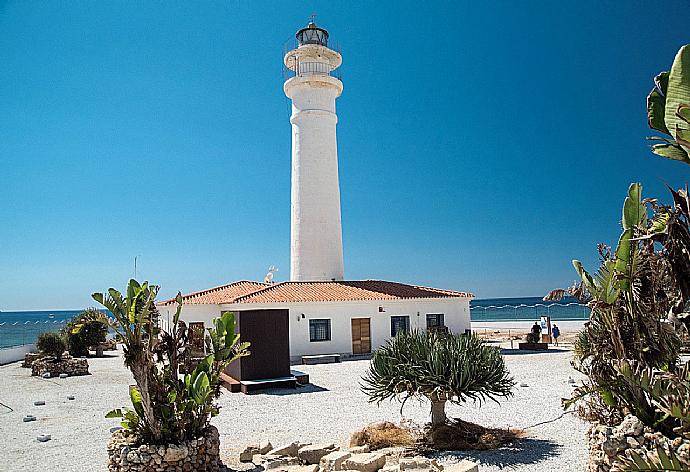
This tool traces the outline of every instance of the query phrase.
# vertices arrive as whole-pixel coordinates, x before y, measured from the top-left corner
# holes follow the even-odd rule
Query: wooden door
[[[352,350],[353,354],[366,354],[371,352],[371,343],[370,320],[369,318],[351,318],[352,336]]]

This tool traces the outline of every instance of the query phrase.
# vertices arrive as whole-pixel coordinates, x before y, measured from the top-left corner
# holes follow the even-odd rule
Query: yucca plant
[[[404,404],[411,397],[426,398],[431,402],[431,425],[436,426],[447,422],[445,407],[447,402],[461,404],[469,400],[477,401],[494,400],[511,396],[515,382],[509,374],[499,349],[485,345],[476,335],[447,334],[424,331],[413,331],[408,333],[400,333],[374,352],[367,372],[363,378],[362,389],[369,397],[369,401],[379,403],[388,399],[397,399]]]
[[[131,409],[123,408],[111,411],[105,416],[122,418],[122,427],[139,441],[151,444],[175,443],[200,437],[209,425],[210,418],[218,414],[218,407],[213,403],[220,393],[220,374],[230,363],[243,356],[249,355],[247,343],[241,343],[235,329],[234,313],[226,312],[216,319],[206,338],[208,354],[191,373],[179,378],[179,366],[184,357],[187,337],[187,326],[180,318],[182,307],[182,298],[179,292],[176,298],[177,308],[169,331],[162,330],[158,324],[158,312],[155,306],[155,298],[158,292],[157,286],[130,280],[125,297],[112,287],[106,294],[94,293],[93,298],[112,312],[115,320],[111,326],[122,339],[125,365],[132,371],[136,386],[130,388]]]

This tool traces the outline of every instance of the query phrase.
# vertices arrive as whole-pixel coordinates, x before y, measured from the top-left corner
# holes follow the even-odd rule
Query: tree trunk
[[[445,410],[446,399],[442,400],[431,400],[431,425],[434,426],[445,424],[447,421]]]
[[[154,413],[150,391],[149,379],[150,367],[146,361],[146,354],[140,354],[135,362],[131,367],[131,371],[140,391],[142,399],[142,405],[146,422],[147,422],[154,440],[159,440],[161,436],[160,426]]]

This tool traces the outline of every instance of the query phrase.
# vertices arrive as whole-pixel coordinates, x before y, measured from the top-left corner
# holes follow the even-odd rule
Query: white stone
[[[386,456],[379,453],[364,453],[360,454],[357,454],[345,460],[342,467],[348,470],[357,470],[361,472],[374,472],[383,467],[386,461]]]
[[[300,448],[297,455],[301,462],[309,465],[314,464],[319,464],[321,458],[337,449],[334,443],[328,443],[322,444],[307,445]]]
[[[642,422],[636,417],[632,415],[627,415],[618,427],[619,431],[623,434],[627,436],[637,436],[641,434],[643,430],[644,426]]]
[[[444,467],[444,472],[479,472],[479,464],[468,460],[464,460],[456,464],[449,465]]]
[[[364,445],[351,447],[349,451],[353,454],[359,454],[366,453],[370,452],[370,448],[369,445]]]
[[[163,457],[163,461],[168,462],[176,462],[182,459],[187,456],[188,452],[188,448],[184,445],[169,445]]]
[[[279,456],[286,456],[297,457],[298,450],[300,446],[298,442],[294,442],[289,444],[279,446],[273,449],[269,453],[270,455]]]
[[[34,406],[41,406],[45,405],[45,401],[41,400],[37,401],[34,401]]]
[[[51,440],[51,435],[47,434],[42,434],[37,437],[37,440],[40,442],[46,442],[50,440]]]
[[[62,379],[68,378],[69,375],[66,373],[61,373],[60,375],[59,373],[59,378]]]
[[[320,463],[320,468],[327,472],[333,471],[337,471],[341,470],[344,461],[352,456],[351,452],[337,450],[327,454],[321,458]]]

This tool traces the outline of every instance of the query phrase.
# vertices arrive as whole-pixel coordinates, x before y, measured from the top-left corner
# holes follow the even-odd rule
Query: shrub
[[[186,374],[182,380],[178,377],[179,367],[184,358],[188,334],[187,325],[179,319],[182,308],[181,293],[176,296],[177,307],[169,333],[158,328],[159,315],[154,303],[159,287],[130,280],[125,295],[112,288],[106,293],[93,293],[93,298],[111,311],[115,319],[112,326],[123,341],[124,364],[132,371],[136,386],[129,388],[133,409],[124,408],[111,411],[105,416],[123,418],[122,424],[128,434],[133,435],[137,441],[152,444],[178,443],[203,436],[212,417],[218,415],[218,407],[213,403],[220,394],[220,374],[232,361],[250,354],[247,350],[249,343],[239,343],[239,334],[235,334],[235,321],[233,313],[227,312],[215,319],[205,338],[208,354],[191,373]]]
[[[54,357],[59,360],[60,360],[66,348],[66,344],[64,338],[59,333],[53,332],[46,332],[39,334],[37,340],[37,348],[43,353]]]
[[[72,318],[65,328],[65,332],[67,340],[68,349],[71,355],[76,356],[84,356],[89,354],[89,349],[93,348],[101,343],[105,342],[108,330],[108,322],[107,318],[103,312],[95,308],[88,308],[83,311]]]
[[[447,401],[460,404],[469,399],[481,402],[488,399],[496,401],[500,397],[510,397],[515,382],[508,373],[499,349],[485,345],[476,335],[452,334],[438,334],[427,331],[415,331],[407,333],[402,333],[391,339],[373,354],[369,368],[363,379],[362,390],[368,395],[371,402],[379,403],[386,399],[398,399],[405,403],[410,397],[427,398],[431,403],[431,422],[433,426],[446,423],[445,405]]]
[[[410,446],[416,441],[411,430],[402,426],[398,426],[390,422],[381,422],[368,425],[363,429],[352,434],[350,441],[350,447],[362,446],[367,445],[373,450],[389,447]]]

